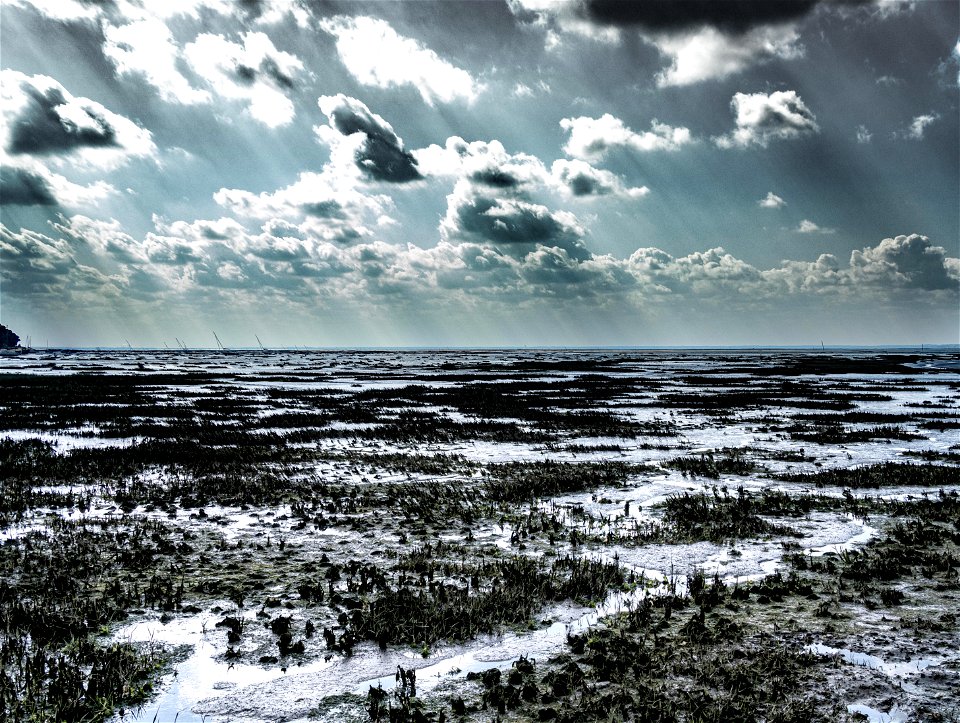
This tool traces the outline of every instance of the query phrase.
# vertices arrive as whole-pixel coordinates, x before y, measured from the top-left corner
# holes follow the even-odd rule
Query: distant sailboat
[[[261,350],[265,351],[266,349],[259,337],[259,336],[255,334],[255,339],[256,337],[260,350]]]
[[[215,331],[212,331],[213,334],[216,340],[219,350],[223,351],[227,349],[226,348],[222,343]]]

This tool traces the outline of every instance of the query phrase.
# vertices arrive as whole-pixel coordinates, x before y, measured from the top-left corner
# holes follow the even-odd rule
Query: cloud
[[[90,99],[72,96],[57,80],[42,75],[28,76],[13,70],[2,70],[0,74],[2,123],[0,127],[0,167],[2,175],[2,204],[6,206],[81,206],[94,204],[115,193],[116,189],[102,178],[87,185],[71,181],[51,168],[68,169],[73,172],[102,172],[112,170],[135,158],[156,156],[157,150],[150,132]]]
[[[932,112],[927,114],[923,114],[915,117],[908,128],[894,134],[897,137],[918,141],[923,140],[926,128],[941,118],[938,113]]]
[[[731,35],[713,27],[703,27],[678,34],[652,34],[648,39],[671,63],[656,75],[657,85],[661,87],[688,85],[705,81],[722,79],[742,71],[754,65],[777,58],[787,60],[803,57],[804,51],[799,41],[799,33],[794,26],[759,26],[751,29],[741,35]],[[749,4],[760,6],[764,3],[753,2]],[[725,1],[711,5],[726,5]]]
[[[386,21],[370,17],[355,17],[338,16],[319,21],[320,27],[335,37],[337,52],[346,69],[361,83],[381,88],[411,85],[416,88],[425,102],[432,107],[437,101],[448,103],[458,100],[473,102],[481,91],[481,86],[465,71],[440,58],[434,51],[425,47],[417,40],[399,35]]]
[[[233,43],[220,35],[202,33],[184,48],[183,55],[194,71],[208,83],[219,96],[229,99],[246,101],[248,111],[252,117],[271,128],[289,124],[295,116],[294,105],[286,94],[295,87],[296,77],[303,69],[303,63],[294,55],[278,50],[268,36],[261,32],[241,33],[241,43]]]
[[[620,36],[618,29],[614,27],[603,27],[585,18],[577,0],[507,0],[508,6],[518,22],[545,30],[545,45],[548,50],[558,50],[563,44],[561,33],[571,33],[600,42],[611,43],[618,41]]]
[[[562,248],[578,259],[584,259],[589,255],[583,244],[584,231],[573,214],[565,211],[552,211],[544,205],[532,202],[514,194],[507,195],[499,194],[493,189],[461,179],[448,197],[447,212],[440,226],[441,238],[448,241],[466,241],[482,244],[487,243],[504,252],[522,257],[542,246]]]
[[[7,149],[12,154],[46,155],[68,153],[78,148],[119,147],[115,130],[102,114],[87,104],[66,100],[61,88],[51,87],[42,90],[27,82],[20,84],[27,101],[10,127]]]
[[[876,309],[878,304],[955,310],[960,297],[960,259],[948,257],[945,250],[919,235],[899,236],[853,252],[847,264],[829,253],[811,261],[786,260],[771,268],[761,269],[719,247],[676,257],[658,248],[639,248],[627,258],[591,254],[581,249],[538,243],[519,253],[511,239],[498,246],[483,240],[442,239],[431,248],[369,240],[345,246],[303,233],[288,224],[270,222],[253,233],[230,219],[167,222],[156,218],[156,230],[134,238],[116,222],[73,216],[53,224],[54,234],[10,230],[0,225],[4,292],[61,308],[64,303],[98,306],[116,305],[130,311],[134,300],[145,302],[152,313],[159,305],[219,309],[266,302],[275,313],[375,305],[405,306],[419,313],[438,304],[445,309],[517,309],[549,301],[549,309],[615,307],[629,314],[644,311],[709,308],[717,310],[741,309],[756,321],[769,311],[780,313],[824,299],[829,304]],[[518,203],[518,199],[501,199],[494,216],[541,220],[548,238],[558,214]]]
[[[797,93],[792,91],[777,91],[770,94],[758,93],[752,94],[736,93],[730,103],[735,114],[736,128],[732,133],[715,139],[716,144],[723,148],[739,147],[744,148],[754,145],[766,147],[771,140],[791,139],[820,132],[814,115],[807,107]]]
[[[877,78],[875,82],[877,86],[887,86],[885,87],[901,85],[903,82],[903,80],[895,76],[888,75],[884,75]]]
[[[41,298],[52,299],[62,309],[79,297],[85,297],[84,301],[95,303],[118,298],[118,279],[97,268],[79,263],[69,242],[61,238],[54,238],[26,229],[15,232],[0,223],[0,254],[3,258],[2,274],[4,292],[13,296],[30,299]]]
[[[458,137],[450,137],[442,150],[434,145],[419,154],[426,166],[440,174],[457,176],[453,192],[447,198],[447,212],[440,225],[441,238],[446,241],[462,241],[491,245],[512,255],[524,256],[539,245],[563,247],[581,259],[587,255],[582,243],[585,232],[573,214],[565,211],[552,211],[546,206],[535,201],[531,194],[552,183],[552,177],[538,158],[524,154],[508,154],[499,141],[467,143]]]
[[[2,87],[2,150],[15,160],[19,157],[43,157],[59,163],[67,156],[72,162],[107,169],[124,164],[130,157],[147,157],[157,153],[150,132],[126,118],[108,110],[101,104],[86,98],[75,97],[53,78],[41,75],[30,76],[11,70],[2,70],[0,76]]]
[[[272,41],[262,32],[241,33],[239,44],[213,33],[200,33],[192,43],[182,48],[171,29],[170,21],[181,18],[200,21],[205,12],[266,25],[275,23],[290,15],[303,28],[307,20],[306,10],[288,3],[246,2],[235,3],[231,0],[169,0],[150,4],[129,0],[94,2],[64,0],[58,3],[30,1],[20,4],[31,4],[47,16],[62,21],[87,20],[97,24],[103,35],[102,53],[114,66],[118,77],[133,76],[153,86],[164,101],[183,105],[210,104],[216,96],[236,100],[246,100],[251,116],[271,127],[287,124],[293,118],[294,108],[286,93],[292,88],[295,76],[303,67],[299,59],[274,47]]]
[[[851,252],[850,275],[855,282],[876,285],[890,284],[907,288],[930,290],[949,289],[956,291],[960,282],[960,260],[947,257],[943,247],[933,245],[927,236],[912,234],[883,239],[877,246]]]
[[[8,0],[12,6],[28,7],[32,6],[38,12],[52,19],[64,21],[96,20],[105,10],[104,4],[85,2],[81,0]]]
[[[431,175],[464,178],[477,187],[492,192],[509,193],[528,193],[538,190],[555,191],[569,198],[588,198],[602,196],[642,197],[650,193],[647,187],[634,188],[625,186],[621,179],[610,171],[599,169],[582,160],[557,159],[548,169],[538,157],[522,153],[510,154],[499,141],[469,143],[455,136],[447,139],[444,147],[433,145],[413,152],[426,172]]]
[[[681,86],[726,77],[773,59],[796,59],[804,54],[797,29],[799,22],[818,5],[818,0],[725,0],[721,3],[710,0],[667,0],[648,2],[622,2],[618,0],[559,0],[548,2],[537,0],[511,0],[510,6],[518,21],[544,28],[548,44],[557,47],[562,43],[559,33],[571,32],[605,41],[616,41],[626,33],[634,33],[659,50],[669,64],[655,75],[658,86]]]
[[[215,201],[239,217],[264,221],[264,228],[280,229],[292,238],[317,239],[338,244],[358,243],[373,236],[375,230],[396,223],[387,213],[394,207],[390,196],[369,191],[368,182],[400,184],[421,180],[423,176],[418,168],[418,158],[403,148],[403,142],[385,119],[374,113],[359,100],[339,94],[319,97],[318,106],[328,117],[328,125],[313,127],[320,140],[330,145],[330,159],[319,172],[302,172],[292,185],[270,192],[255,193],[241,189],[223,187],[213,195]]]
[[[223,15],[233,14],[237,5],[231,0],[167,0],[162,3],[147,3],[142,0],[9,0],[13,6],[31,6],[44,15],[52,19],[63,21],[134,20],[150,16],[166,19],[182,16],[199,19],[201,10],[211,11]],[[240,5],[247,4],[247,0],[241,0]]]
[[[140,77],[156,88],[164,101],[186,105],[211,102],[212,97],[208,90],[195,88],[178,68],[180,49],[166,23],[158,17],[147,17],[120,26],[105,24],[103,30],[105,39],[103,49],[105,56],[114,63],[118,76],[131,75]]]
[[[645,186],[626,188],[615,174],[602,169],[598,169],[579,159],[570,160],[560,159],[552,163],[551,174],[558,184],[569,194],[576,197],[587,197],[611,195],[626,196],[633,198],[640,198],[648,194],[650,189]]]
[[[759,26],[784,23],[799,19],[811,12],[820,0],[767,0],[760,2],[753,0],[673,0],[646,2],[624,2],[620,0],[584,0],[582,7],[585,16],[597,24],[621,27],[639,27],[654,31],[677,31],[708,26],[720,29],[731,34],[740,34]]]
[[[796,230],[797,233],[810,234],[822,234],[827,235],[836,233],[836,229],[830,228],[824,228],[813,222],[807,219],[803,219]]]
[[[320,109],[327,115],[330,127],[342,136],[355,137],[355,142],[351,144],[353,162],[367,179],[391,183],[405,183],[422,179],[417,160],[412,154],[404,149],[402,141],[388,122],[380,116],[371,112],[369,108],[359,100],[340,94],[334,96],[321,96],[318,102]],[[318,129],[321,138],[331,138],[322,129]]]
[[[866,144],[871,142],[873,135],[864,125],[859,125],[856,130],[856,139],[858,143],[862,144]]]
[[[586,232],[574,214],[568,211],[551,209],[544,201],[558,195],[570,200],[610,196],[638,199],[650,191],[645,187],[628,189],[614,173],[596,168],[581,160],[557,159],[549,170],[539,158],[524,153],[510,154],[497,140],[468,142],[455,136],[447,139],[443,147],[435,145],[413,151],[425,174],[438,177],[452,177],[456,179],[453,191],[447,198],[447,211],[440,225],[441,238],[445,241],[488,245],[514,257],[523,258],[542,247],[562,249],[569,258],[581,261],[591,256],[584,245]]]
[[[767,195],[766,197],[758,201],[758,205],[763,208],[779,209],[787,205],[785,200],[771,191]]]
[[[528,190],[538,185],[549,184],[550,175],[540,159],[532,155],[521,153],[512,154],[506,151],[502,143],[496,140],[468,142],[457,136],[447,138],[443,147],[433,144],[426,148],[412,151],[424,173],[428,175],[439,176],[462,177],[479,186],[502,191],[515,190]]]
[[[630,272],[638,281],[638,285],[651,296],[670,295],[713,297],[745,293],[755,289],[762,280],[761,272],[748,263],[733,256],[720,247],[700,252],[695,252],[683,257],[675,257],[657,248],[639,248],[625,261]]]
[[[104,181],[97,181],[87,185],[73,183],[62,176],[51,172],[40,164],[28,164],[27,168],[5,164],[0,167],[0,205],[8,206],[66,206],[71,207],[92,205],[118,192],[115,187]]]
[[[957,84],[960,85],[960,39],[958,39],[952,50],[951,55],[951,59],[958,67],[958,71]]]
[[[865,8],[867,17],[884,18],[912,7],[912,3],[899,0],[648,0],[641,2],[618,0],[509,0],[508,4],[518,22],[544,30],[546,48],[555,49],[563,45],[562,34],[569,33],[613,43],[632,32],[659,50],[669,64],[655,75],[658,86],[680,86],[724,78],[775,59],[790,60],[802,57],[805,51],[800,41],[799,27],[803,20],[819,8],[846,14],[849,7]]]
[[[212,196],[216,202],[238,216],[269,221],[273,219],[291,219],[298,222],[299,233],[337,243],[351,243],[371,235],[370,226],[375,224],[392,202],[387,196],[362,192],[342,182],[341,178],[328,169],[320,173],[302,172],[295,183],[276,191],[257,194],[241,189],[222,188]]]
[[[5,206],[15,205],[26,206],[53,206],[58,203],[47,182],[42,176],[23,169],[0,166],[0,205]]]
[[[611,148],[628,148],[638,152],[647,152],[661,150],[674,151],[692,142],[690,131],[684,127],[674,127],[661,123],[654,119],[651,124],[651,130],[638,133],[625,126],[622,120],[607,113],[599,118],[582,117],[561,119],[560,126],[571,135],[563,148],[564,152],[573,157],[588,160],[601,159]]]

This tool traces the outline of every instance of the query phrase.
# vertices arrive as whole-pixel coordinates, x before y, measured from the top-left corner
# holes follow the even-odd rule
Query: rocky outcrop
[[[17,347],[19,345],[20,337],[15,333],[0,323],[0,348],[5,349]]]

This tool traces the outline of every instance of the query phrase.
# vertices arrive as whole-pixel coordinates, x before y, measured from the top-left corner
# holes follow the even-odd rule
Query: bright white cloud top
[[[416,88],[425,102],[431,105],[438,101],[448,103],[457,100],[474,101],[482,88],[464,69],[456,67],[416,40],[400,35],[385,21],[369,17],[351,17],[338,16],[321,21],[321,27],[336,37],[336,47],[341,60],[352,75],[363,84],[384,88],[409,84]]]

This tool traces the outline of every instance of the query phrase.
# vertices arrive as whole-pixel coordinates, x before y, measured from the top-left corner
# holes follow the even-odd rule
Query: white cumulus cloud
[[[250,116],[270,127],[277,127],[290,123],[295,115],[293,103],[285,94],[293,87],[295,76],[303,70],[303,63],[294,55],[278,50],[268,36],[261,32],[242,33],[240,43],[231,42],[222,36],[207,33],[201,34],[184,48],[184,56],[194,71],[208,83],[219,96],[230,99],[247,101]]]
[[[738,92],[732,97],[731,106],[735,115],[736,129],[730,134],[716,138],[715,142],[722,148],[758,146],[766,147],[771,140],[791,139],[819,132],[819,128],[814,115],[795,91],[777,91],[770,94],[761,93],[747,94]]]
[[[181,52],[165,22],[155,17],[149,17],[118,26],[108,24],[104,26],[105,40],[102,51],[114,64],[119,75],[139,76],[155,87],[164,100],[185,105],[210,102],[211,96],[207,90],[194,87],[176,66]]]
[[[656,75],[657,84],[662,87],[688,85],[708,80],[721,79],[742,71],[753,65],[773,59],[794,59],[803,56],[803,47],[799,42],[799,33],[793,25],[758,26],[742,34],[729,35],[710,26],[679,34],[664,34],[649,36],[649,40],[670,60],[670,65]]]
[[[448,103],[457,100],[474,101],[482,88],[468,72],[449,63],[417,40],[399,35],[386,21],[377,18],[339,16],[321,21],[320,27],[335,37],[337,51],[341,60],[349,72],[361,83],[382,88],[413,85],[427,104],[432,105],[437,101]]]
[[[837,229],[829,228],[825,228],[820,226],[814,222],[804,218],[800,223],[795,232],[806,234],[822,234],[827,235],[835,233]]]
[[[940,116],[934,112],[914,117],[909,127],[897,135],[906,139],[919,141],[923,139],[926,128],[938,120]]]
[[[607,113],[599,118],[582,117],[561,119],[560,126],[571,135],[562,149],[572,157],[587,160],[601,159],[611,148],[627,148],[640,152],[646,152],[662,150],[674,151],[692,142],[690,131],[684,127],[673,127],[653,120],[649,131],[636,132],[629,128],[618,118]]]
[[[125,163],[128,158],[153,156],[157,150],[149,131],[91,99],[74,96],[53,78],[43,75],[28,76],[20,72],[6,69],[0,72],[0,94],[2,98],[0,138],[4,152],[13,157],[41,156],[56,164],[64,164],[68,155],[71,163],[109,169]]]
[[[770,191],[766,197],[758,201],[758,205],[763,208],[779,209],[787,205],[784,199]]]

